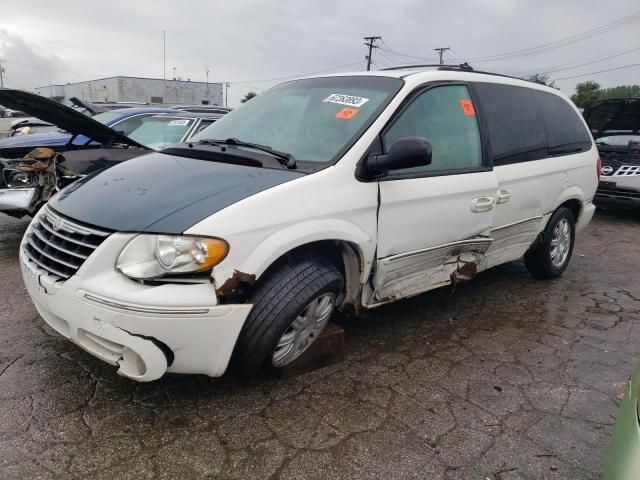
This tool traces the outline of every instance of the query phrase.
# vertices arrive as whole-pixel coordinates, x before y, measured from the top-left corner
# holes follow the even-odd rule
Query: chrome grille
[[[88,257],[104,240],[111,233],[78,225],[60,216],[46,205],[37,222],[32,223],[26,233],[26,239],[23,252],[34,264],[46,271],[57,280],[65,280],[74,275]]]
[[[623,165],[613,174],[616,176],[639,176],[640,174],[640,165]]]

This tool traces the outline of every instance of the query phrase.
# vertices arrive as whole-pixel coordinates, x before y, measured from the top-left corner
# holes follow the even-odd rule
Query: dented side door
[[[495,197],[498,186],[496,177],[484,154],[480,127],[474,113],[472,100],[467,86],[449,85],[427,90],[430,96],[411,111],[411,104],[400,113],[399,118],[382,137],[385,151],[396,136],[420,135],[430,141],[433,147],[432,165],[395,174],[379,182],[380,196],[376,269],[373,279],[374,294],[370,303],[383,302],[406,297],[453,282],[463,281],[473,277],[492,241],[491,236],[494,215]],[[393,133],[394,124],[401,131]],[[411,116],[404,121],[402,115]]]

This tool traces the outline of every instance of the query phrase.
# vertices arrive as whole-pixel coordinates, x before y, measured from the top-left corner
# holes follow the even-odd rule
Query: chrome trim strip
[[[425,249],[408,252],[390,256],[381,259],[379,260],[393,261],[438,250],[458,246],[466,246],[476,244],[490,244],[494,239],[487,237],[477,237],[473,238],[449,243],[431,247]]]
[[[47,230],[51,233],[63,239],[72,243],[75,243],[94,250],[99,246],[97,245],[91,244],[75,239],[73,239],[62,234],[58,231],[56,231],[45,222],[39,222],[39,225],[43,226]]]
[[[107,300],[85,293],[84,295],[84,299],[105,306],[138,313],[145,313],[165,315],[182,315],[205,314],[209,312],[209,309],[205,308],[201,309],[163,309],[148,307],[141,307],[119,303]]]
[[[79,258],[85,260],[89,257],[88,256],[73,252],[62,247],[44,238],[37,228],[40,225],[35,225],[32,231],[40,240],[52,247],[69,255],[71,255]]]
[[[104,237],[111,235],[109,232],[102,231],[78,225],[71,222],[65,219],[59,215],[53,212],[53,210],[46,205],[45,215],[48,221],[53,225],[55,225],[54,221],[50,220],[50,218],[55,219],[55,222],[60,222],[60,229],[65,230],[70,233],[77,233],[83,235],[94,235]]]
[[[498,227],[492,229],[492,232],[496,232],[505,229],[523,224],[534,221],[538,221],[542,220],[543,216],[538,216],[534,217],[530,217],[530,218],[518,221]]]

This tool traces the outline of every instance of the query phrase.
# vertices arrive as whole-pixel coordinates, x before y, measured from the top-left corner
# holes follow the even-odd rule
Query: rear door
[[[473,83],[473,89],[477,97],[482,117],[487,126],[489,141],[489,150],[498,184],[492,232],[493,243],[486,254],[482,268],[486,268],[519,258],[524,254],[537,235],[546,206],[559,195],[566,183],[566,176],[560,163],[548,160],[546,131],[533,90],[525,87],[492,83]]]
[[[396,171],[380,181],[380,209],[379,213],[377,262],[374,280],[375,301],[384,301],[409,296],[451,282],[454,271],[460,270],[463,275],[472,276],[478,263],[491,243],[490,233],[493,217],[494,195],[497,189],[497,183],[494,173],[484,157],[479,126],[469,89],[466,85],[443,84],[430,87],[416,93],[381,135],[382,149],[386,153],[395,141],[402,137],[417,136],[425,138],[433,145],[432,165]]]
[[[543,226],[543,218],[554,210],[557,200],[572,182],[570,175],[571,166],[566,157],[589,149],[591,144],[586,131],[565,99],[553,93],[514,85],[490,83],[474,83],[473,88],[478,100],[482,118],[487,127],[489,139],[489,151],[498,183],[494,223],[491,235],[494,240],[484,259],[482,269],[520,258],[527,250]]]

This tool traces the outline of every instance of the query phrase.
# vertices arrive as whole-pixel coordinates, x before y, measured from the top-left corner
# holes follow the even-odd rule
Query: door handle
[[[508,202],[511,197],[511,193],[510,189],[504,188],[498,190],[497,195],[497,199],[496,203],[498,204]]]
[[[490,210],[493,208],[495,201],[493,197],[487,196],[483,196],[475,198],[471,201],[471,211],[476,213],[481,212],[485,212]]]

